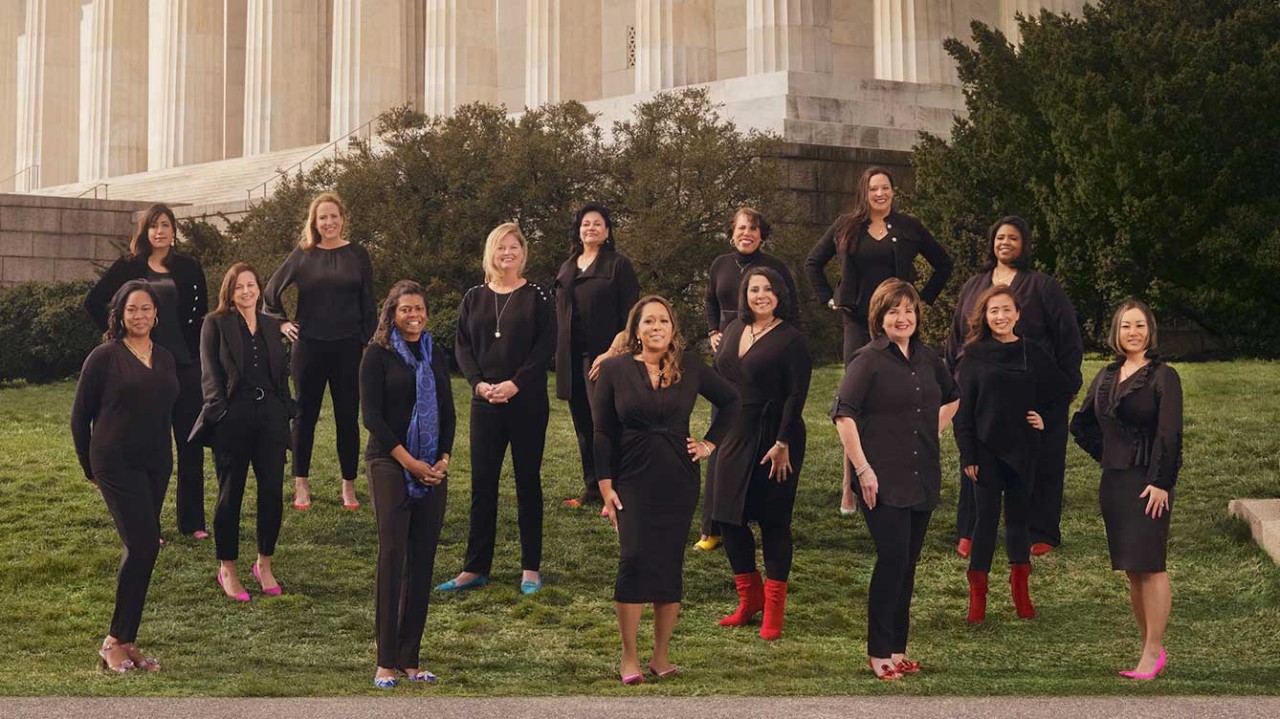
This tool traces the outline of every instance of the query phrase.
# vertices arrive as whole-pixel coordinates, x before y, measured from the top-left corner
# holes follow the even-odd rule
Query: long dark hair
[[[980,294],[976,300],[966,320],[966,334],[964,342],[964,347],[982,340],[989,339],[992,335],[990,327],[985,318],[988,305],[991,300],[1000,296],[1008,296],[1013,302],[1016,311],[1021,311],[1021,302],[1011,287],[1007,285],[993,285]]]
[[[1034,248],[1031,228],[1027,220],[1020,216],[1010,215],[1001,218],[989,228],[987,235],[987,255],[986,262],[981,269],[985,272],[993,270],[998,262],[994,250],[994,240],[1000,228],[1005,225],[1013,226],[1020,233],[1022,240],[1022,247],[1020,255],[1011,265],[1021,270],[1030,269],[1034,255]]]
[[[248,272],[252,274],[259,288],[259,302],[261,302],[262,283],[259,274],[253,266],[243,262],[239,262],[234,264],[229,268],[222,281],[218,296],[217,307],[210,313],[210,316],[218,316],[230,313],[236,309],[233,296],[236,282],[241,273]]]
[[[739,307],[738,311],[739,317],[745,325],[755,321],[754,311],[750,308],[747,295],[751,277],[762,276],[766,278],[770,284],[771,289],[777,300],[777,306],[774,313],[777,318],[786,321],[794,320],[792,313],[793,309],[790,305],[790,295],[780,274],[772,268],[756,266],[750,269],[745,273],[740,283],[738,295]]]
[[[581,224],[586,214],[593,212],[599,213],[603,218],[608,234],[600,249],[615,249],[615,230],[610,211],[606,206],[596,203],[588,203],[576,211],[573,223],[569,230],[569,237],[571,241],[571,254],[580,254],[583,250],[583,244],[579,234]]]
[[[406,295],[418,295],[422,297],[427,308],[427,315],[430,316],[430,309],[427,291],[418,283],[411,280],[400,280],[395,283],[390,290],[380,312],[377,328],[370,342],[388,350],[394,351],[391,341],[391,332],[394,327],[394,317],[400,298]]]
[[[140,291],[147,293],[156,309],[156,323],[158,324],[160,303],[158,295],[152,286],[146,280],[130,280],[122,285],[110,299],[107,329],[102,338],[102,342],[117,341],[121,340],[128,334],[123,319],[126,306],[130,295],[135,292]]]
[[[659,386],[670,386],[680,382],[683,372],[682,362],[684,347],[677,316],[671,303],[666,299],[657,295],[650,295],[640,299],[631,309],[627,318],[625,344],[626,350],[634,354],[642,352],[643,345],[639,338],[639,325],[644,307],[652,303],[658,303],[666,309],[672,322],[672,339],[666,351],[659,362]]]
[[[873,166],[866,169],[860,176],[852,210],[841,217],[836,233],[838,249],[843,255],[851,252],[857,239],[857,234],[865,223],[869,221],[870,217],[869,189],[872,178],[877,175],[885,175],[888,179],[892,190],[895,186],[895,181],[891,173],[882,166]]]
[[[146,260],[153,251],[149,236],[149,229],[162,216],[167,217],[172,225],[174,237],[174,244],[162,262],[167,269],[176,250],[177,228],[176,218],[172,210],[165,204],[157,203],[149,207],[143,214],[138,223],[129,245],[129,257]]]

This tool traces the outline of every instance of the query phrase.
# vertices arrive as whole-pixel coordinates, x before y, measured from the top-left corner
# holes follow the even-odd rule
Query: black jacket
[[[583,353],[590,360],[607,350],[617,333],[625,327],[628,314],[639,298],[639,283],[630,259],[610,248],[601,248],[595,261],[583,273],[575,275],[578,252],[573,253],[559,268],[554,282],[557,324],[556,359],[556,393],[558,398],[568,400],[572,391],[571,371],[579,371]],[[579,318],[576,325],[582,329],[582,336],[573,336],[575,312]],[[574,303],[575,288],[584,298],[581,303]]]
[[[920,293],[926,303],[932,304],[945,286],[953,270],[952,260],[924,225],[916,218],[894,210],[885,218],[889,234],[886,240],[892,243],[896,277],[914,283],[917,279],[913,264],[917,255],[923,255],[934,270]],[[857,308],[859,293],[859,279],[856,242],[852,251],[841,255],[841,280],[834,292],[825,274],[825,266],[838,252],[837,233],[843,224],[842,217],[831,226],[810,252],[805,263],[805,272],[820,302],[825,305],[834,297],[836,305],[851,311],[857,310],[859,318],[865,317],[868,308]],[[869,220],[854,229],[855,237],[867,228]]]
[[[178,292],[180,303],[178,314],[182,327],[182,333],[191,357],[199,357],[200,349],[201,323],[208,310],[208,296],[206,279],[202,268],[194,258],[172,251],[168,266]],[[103,331],[107,329],[110,299],[128,281],[147,278],[148,266],[146,259],[125,256],[115,261],[88,294],[84,301],[84,307],[99,329]]]
[[[209,446],[212,439],[212,428],[227,414],[229,402],[239,393],[244,345],[238,312],[234,311],[205,318],[201,334],[200,357],[202,372],[201,382],[204,403],[188,440]],[[289,417],[295,416],[297,412],[289,387],[289,365],[286,359],[278,320],[259,311],[257,315],[258,331],[267,351],[267,358],[274,391],[284,404]]]
[[[1117,388],[1122,361],[1113,362],[1095,376],[1080,410],[1072,417],[1070,428],[1077,444],[1099,462],[1104,470],[1146,468],[1148,484],[1167,490],[1174,487],[1182,461],[1183,398],[1179,374],[1153,353],[1149,353],[1150,362]]]

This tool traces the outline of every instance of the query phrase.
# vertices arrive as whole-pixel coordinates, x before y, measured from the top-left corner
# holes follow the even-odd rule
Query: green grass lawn
[[[401,687],[396,695],[699,694],[1280,694],[1280,569],[1249,540],[1247,527],[1225,515],[1229,498],[1279,495],[1280,363],[1240,362],[1179,366],[1186,393],[1186,449],[1169,549],[1174,605],[1167,639],[1172,665],[1158,682],[1138,684],[1114,678],[1114,671],[1132,666],[1139,648],[1122,575],[1111,572],[1095,494],[1100,470],[1073,446],[1069,455],[1063,548],[1036,562],[1031,591],[1041,616],[1030,622],[1015,619],[1003,573],[993,573],[988,621],[978,628],[966,625],[966,564],[951,551],[957,460],[953,441],[945,440],[943,505],[935,515],[918,575],[910,650],[926,671],[901,682],[874,682],[865,666],[865,599],[875,554],[862,520],[837,516],[840,449],[826,414],[840,374],[835,367],[817,372],[807,412],[811,442],[795,511],[796,552],[784,638],[766,645],[752,629],[721,629],[715,621],[736,606],[729,568],[722,552],[688,554],[685,577],[686,600],[671,652],[684,673],[676,679],[623,689],[616,680],[618,647],[611,599],[617,544],[611,528],[593,513],[562,508],[559,500],[579,492],[577,452],[566,404],[554,401],[544,474],[546,590],[527,599],[520,594],[513,483],[504,476],[494,581],[481,591],[434,597],[424,642],[424,663],[443,678],[436,687]],[[159,675],[110,676],[97,670],[95,650],[110,620],[119,545],[103,501],[80,475],[67,426],[73,383],[0,390],[0,695],[201,695],[270,696],[373,694],[375,528],[363,478],[359,489],[366,508],[354,513],[340,508],[331,418],[322,418],[312,478],[316,504],[306,514],[287,509],[275,567],[286,594],[241,604],[226,600],[215,584],[214,544],[175,536],[172,489],[162,520],[169,543],[160,553],[139,642],[165,664]],[[454,381],[460,416],[450,502],[437,562],[436,582],[459,571],[468,527],[469,485],[465,383]],[[242,579],[252,590],[253,504],[251,489],[242,521]],[[211,523],[215,485],[209,460],[206,506]],[[642,628],[642,661],[651,631],[648,614]],[[696,425],[706,427],[704,405]]]

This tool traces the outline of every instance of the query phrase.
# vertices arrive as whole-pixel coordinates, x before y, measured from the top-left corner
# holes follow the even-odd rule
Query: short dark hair
[[[156,309],[158,322],[160,303],[158,295],[150,283],[144,280],[131,280],[124,283],[116,292],[111,299],[109,305],[108,327],[102,338],[103,342],[122,340],[128,332],[123,321],[124,312],[130,295],[138,291],[147,293]]]
[[[1022,237],[1022,249],[1020,255],[1012,264],[1019,269],[1029,269],[1033,263],[1034,254],[1033,233],[1028,221],[1021,216],[1009,215],[1002,218],[990,226],[987,233],[986,256],[986,262],[982,268],[983,272],[993,270],[998,262],[994,250],[994,240],[1000,227],[1007,225],[1014,226]]]
[[[910,283],[897,278],[890,278],[881,283],[874,292],[869,303],[869,318],[868,327],[871,338],[876,338],[883,334],[883,321],[889,310],[897,305],[904,299],[908,299],[918,312],[921,305],[921,299],[915,287]],[[919,333],[920,321],[917,313],[917,325],[913,337]]]
[[[391,288],[380,312],[377,328],[370,342],[388,350],[394,351],[391,341],[391,332],[394,327],[394,317],[400,298],[407,295],[418,295],[422,297],[427,307],[428,317],[430,316],[430,306],[427,292],[423,286],[413,280],[399,280]]]
[[[606,206],[596,203],[588,203],[577,210],[572,225],[569,229],[569,237],[571,241],[572,252],[577,253],[582,252],[583,246],[579,233],[580,226],[586,214],[593,212],[599,213],[602,217],[609,234],[601,247],[613,249],[616,243],[614,225],[610,211]]]
[[[784,281],[780,274],[774,268],[758,266],[749,269],[742,278],[738,293],[738,316],[745,325],[755,321],[754,311],[750,308],[747,296],[750,279],[756,276],[764,276],[770,284],[771,289],[777,299],[777,307],[775,311],[775,316],[782,320],[789,321],[794,319],[792,312],[794,308],[790,306],[790,294]]]
[[[1113,316],[1108,336],[1107,345],[1119,359],[1126,357],[1126,353],[1120,343],[1119,339],[1121,320],[1124,314],[1131,309],[1138,309],[1144,316],[1148,325],[1148,339],[1144,350],[1149,351],[1155,350],[1157,346],[1157,326],[1154,314],[1147,304],[1135,298],[1130,298],[1121,303]]]
[[[141,258],[145,259],[149,257],[153,250],[148,233],[150,227],[162,216],[167,217],[173,227],[175,244],[178,230],[175,214],[166,204],[158,203],[150,206],[141,216],[129,245],[129,256],[135,259]],[[173,248],[165,258],[163,264],[168,267],[173,254]]]
[[[738,216],[745,215],[758,227],[760,235],[761,242],[768,240],[771,235],[771,226],[763,214],[758,210],[752,207],[746,206],[738,208],[733,214],[728,225],[728,233],[731,243],[732,241]]]

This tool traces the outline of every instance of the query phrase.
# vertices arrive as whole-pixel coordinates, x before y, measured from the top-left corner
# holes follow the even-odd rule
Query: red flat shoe
[[[1043,556],[1048,554],[1056,548],[1048,543],[1038,542],[1031,545],[1030,554],[1033,556]]]
[[[880,668],[882,673],[876,673],[875,666],[873,660],[869,657],[867,661],[869,667],[878,680],[897,680],[902,678],[902,674],[890,663],[883,663]]]
[[[963,558],[968,558],[971,552],[972,542],[971,538],[963,538],[958,541],[956,548],[956,553]]]
[[[919,673],[921,668],[920,662],[904,658],[904,659],[896,663],[895,668],[896,671],[901,674],[912,674]]]
[[[567,499],[562,502],[562,505],[568,508],[576,509],[581,507],[584,504],[577,498],[570,498],[572,499]]]
[[[358,501],[352,504],[349,504],[345,502],[342,505],[344,509],[353,511],[361,509],[361,505]]]

